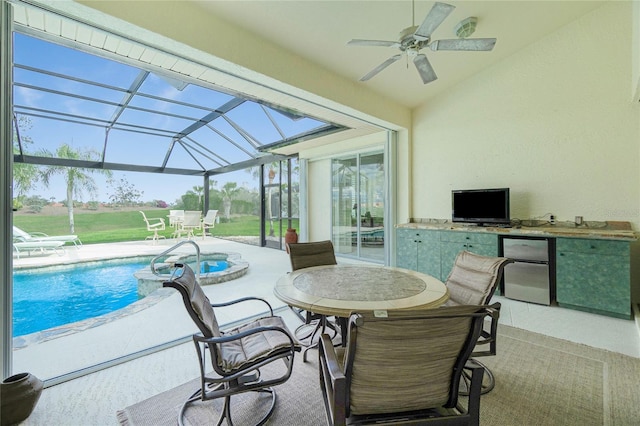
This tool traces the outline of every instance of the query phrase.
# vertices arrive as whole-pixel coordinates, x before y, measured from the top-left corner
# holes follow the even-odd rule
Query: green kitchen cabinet
[[[427,274],[440,279],[440,250],[439,231],[408,229],[397,229],[397,237],[396,266],[403,268],[413,270]]]
[[[492,233],[476,232],[444,231],[440,233],[440,268],[441,272],[440,279],[445,282],[453,267],[456,258],[459,252],[464,250],[485,256],[498,256],[498,236]]]
[[[567,238],[556,238],[556,300],[560,306],[627,319],[631,318],[630,265],[630,243],[625,241]]]

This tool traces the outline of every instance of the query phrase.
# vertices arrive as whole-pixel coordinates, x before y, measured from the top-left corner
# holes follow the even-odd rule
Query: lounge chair
[[[15,238],[14,237],[13,246],[19,260],[21,252],[27,252],[30,256],[32,252],[36,251],[46,255],[47,250],[62,256],[65,252],[63,245],[66,243],[62,241],[25,241],[19,237]]]
[[[29,233],[20,229],[13,225],[13,235],[14,239],[19,239],[24,242],[52,242],[59,241],[64,244],[69,243],[73,243],[76,248],[82,247],[82,243],[78,236],[72,234],[68,235],[50,236],[44,233],[38,232],[33,232]]]

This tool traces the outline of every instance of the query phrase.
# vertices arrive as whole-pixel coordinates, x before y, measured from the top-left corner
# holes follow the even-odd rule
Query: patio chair
[[[292,270],[292,272],[301,269],[310,267],[337,264],[333,243],[329,240],[324,241],[300,243],[287,243]],[[328,327],[336,332],[335,325],[328,321],[325,316],[300,309],[295,307],[289,306],[292,311],[303,321],[303,325],[297,328],[295,332],[297,338],[301,340],[309,339],[309,346],[314,347],[313,341],[315,336],[322,332]],[[304,334],[303,329],[312,327],[311,331]],[[303,355],[303,359],[306,360],[306,349]]]
[[[511,259],[502,257],[486,257],[466,251],[461,251],[457,256],[452,270],[445,283],[449,291],[450,298],[443,306],[476,305],[488,305],[501,279],[504,268],[507,264],[515,262]],[[488,328],[484,326],[476,346],[484,347],[488,346],[487,350],[474,350],[471,357],[495,355],[497,343],[497,330],[501,305],[498,301],[490,306],[491,313]],[[483,364],[478,362],[485,370],[485,380],[482,385],[482,394],[489,392],[495,387],[495,379],[491,371]],[[467,384],[469,378],[464,374],[463,379],[463,385]],[[463,390],[461,394],[466,394],[467,390]]]
[[[13,247],[16,252],[17,258],[20,259],[21,252],[26,252],[29,256],[33,252],[39,252],[45,255],[49,250],[51,254],[55,253],[61,256],[65,253],[63,241],[25,241],[20,238],[22,237],[14,237],[13,242]]]
[[[190,239],[195,237],[195,232],[200,229],[202,225],[201,220],[201,211],[185,211],[184,216],[182,220],[179,224],[178,229],[174,232],[173,236],[176,238],[180,238],[184,234],[186,234],[186,238]]]
[[[153,232],[153,235],[149,235],[144,239],[152,239],[155,244],[160,238],[166,238],[165,236],[157,234],[159,230],[165,230],[165,223],[163,218],[152,218],[148,219],[143,211],[139,211],[142,215],[147,227],[147,231]]]
[[[33,232],[29,233],[13,225],[13,238],[19,238],[25,242],[48,241],[62,241],[64,245],[68,242],[73,243],[76,248],[82,247],[82,243],[78,236],[73,234],[66,235],[50,236],[44,233],[38,232]]]
[[[319,376],[328,425],[365,424],[416,424],[479,425],[480,386],[483,370],[470,356],[481,331],[482,323],[488,312],[487,307],[467,305],[432,309],[354,313],[349,317],[346,348],[335,348],[328,335],[322,334],[319,349]],[[471,372],[471,390],[465,408],[458,401],[460,380],[463,369]]]
[[[182,220],[183,220],[184,216],[184,210],[169,210],[169,226],[173,228],[176,230]]]
[[[215,227],[215,223],[218,210],[208,210],[204,218],[202,220],[202,226],[203,234],[202,232],[203,240],[207,235],[207,231],[210,229]]]
[[[295,351],[299,351],[299,347],[280,316],[274,316],[271,306],[266,300],[253,297],[247,297],[224,303],[212,304],[209,300],[196,280],[193,270],[187,264],[177,264],[174,274],[169,281],[164,282],[163,287],[175,288],[181,294],[186,310],[201,332],[193,335],[193,339],[198,355],[201,378],[201,386],[182,406],[178,419],[179,425],[189,404],[197,400],[205,401],[220,398],[225,399],[218,423],[219,426],[225,418],[231,426],[231,397],[238,394],[252,391],[271,396],[270,406],[258,424],[262,425],[269,419],[275,407],[276,393],[272,387],[288,380],[292,371]],[[233,306],[246,301],[257,301],[265,304],[268,315],[223,332],[219,328],[214,308]],[[278,369],[262,373],[261,368],[280,360],[284,361],[284,366],[278,365]],[[207,365],[207,352],[209,352],[211,366]],[[213,374],[206,374],[213,367]]]

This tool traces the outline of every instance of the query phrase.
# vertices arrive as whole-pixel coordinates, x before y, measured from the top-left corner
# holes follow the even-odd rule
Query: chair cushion
[[[224,370],[229,372],[238,369],[246,364],[251,363],[267,358],[273,353],[284,348],[290,349],[290,341],[282,332],[269,331],[254,334],[229,342],[223,343],[219,345],[219,353],[221,354],[220,367]],[[258,319],[235,328],[224,333],[226,335],[232,335],[265,326],[273,326],[280,327],[286,330],[286,326],[281,317],[275,316],[271,316]]]

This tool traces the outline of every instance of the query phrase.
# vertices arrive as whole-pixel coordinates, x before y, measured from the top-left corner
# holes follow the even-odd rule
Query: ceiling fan
[[[424,84],[431,82],[438,78],[426,55],[419,51],[425,47],[429,47],[432,51],[444,50],[463,51],[491,51],[496,43],[496,38],[485,38],[469,39],[465,38],[436,40],[431,40],[432,34],[456,7],[445,3],[436,2],[431,9],[420,26],[413,25],[401,31],[399,37],[399,41],[370,40],[356,39],[351,40],[347,44],[356,46],[391,47],[398,48],[401,52],[389,58],[362,77],[359,81],[367,81],[398,60],[406,53],[412,60],[417,69]],[[465,37],[471,34],[475,28],[475,18],[469,18],[459,24],[457,34],[461,37]],[[467,31],[471,25],[471,31]]]

